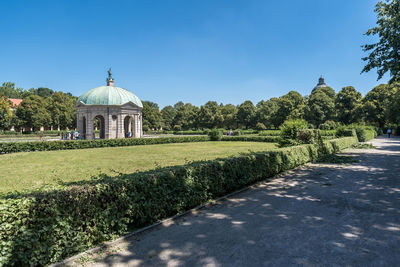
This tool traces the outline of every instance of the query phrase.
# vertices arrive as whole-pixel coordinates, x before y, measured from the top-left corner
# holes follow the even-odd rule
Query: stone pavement
[[[200,210],[197,214],[184,216],[174,222],[160,226],[116,246],[111,254],[96,255],[96,262],[90,262],[88,266],[297,266],[400,266],[400,139],[395,138],[389,139],[379,138],[371,141],[378,149],[361,149],[347,150],[344,154],[360,159],[360,163],[342,164],[310,164],[284,174],[272,181],[261,184],[244,192],[235,195],[219,204]]]

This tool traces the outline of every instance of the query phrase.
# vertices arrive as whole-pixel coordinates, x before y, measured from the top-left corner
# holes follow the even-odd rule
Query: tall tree
[[[221,124],[222,120],[222,116],[220,112],[220,107],[216,101],[208,101],[207,103],[200,107],[200,111],[198,115],[198,123],[199,127],[207,128],[209,129],[214,128]]]
[[[24,92],[22,88],[16,88],[14,83],[8,82],[4,82],[0,87],[0,94],[1,94],[7,98],[14,98],[19,99],[17,98],[22,98]]]
[[[143,117],[143,128],[144,130],[151,129],[158,129],[160,128],[162,124],[162,120],[161,113],[157,104],[153,102],[149,101],[142,101],[143,105],[143,111],[142,109]]]
[[[230,129],[235,129],[238,127],[237,116],[238,109],[235,105],[229,104],[228,104],[220,107],[220,113],[222,117],[222,124],[217,127],[221,128]]]
[[[195,106],[190,103],[185,103],[187,104],[182,105],[181,104],[177,110],[177,113],[175,117],[173,122],[174,126],[178,126],[183,130],[195,129],[198,128],[198,116],[200,109],[196,106]]]
[[[49,97],[55,93],[52,89],[41,87],[38,88],[34,90],[35,94],[40,96],[44,98],[45,98]]]
[[[11,125],[12,114],[11,109],[10,110],[11,104],[9,100],[8,102],[8,98],[1,94],[0,95],[0,130],[8,130]]]
[[[257,122],[261,123],[267,127],[268,128],[277,127],[280,125],[274,125],[274,121],[273,118],[275,116],[279,106],[279,99],[277,98],[272,98],[266,101],[262,100],[256,105],[257,109],[256,113],[257,121]]]
[[[18,118],[21,123],[21,126],[26,127],[33,128],[34,132],[40,130],[40,127],[49,127],[51,124],[51,116],[47,108],[47,105],[45,99],[37,95],[32,95],[27,97],[26,97],[16,109],[16,114]]]
[[[47,108],[50,113],[52,120],[52,126],[55,128],[65,129],[67,128],[76,128],[76,115],[75,102],[75,98],[68,95],[62,92],[56,92],[46,99],[47,104]]]
[[[357,91],[354,87],[348,86],[343,88],[337,95],[335,101],[335,106],[337,114],[338,121],[344,124],[348,124],[360,122],[361,118],[361,103],[362,97],[361,93]]]
[[[177,110],[173,107],[169,105],[167,106],[166,106],[161,110],[161,114],[163,122],[163,127],[168,130],[172,130],[173,128],[173,121],[177,112]]]
[[[289,93],[279,98],[278,109],[273,119],[273,124],[277,126],[281,125],[285,121],[288,119],[303,119],[306,106],[305,100],[302,95],[295,91],[290,91]]]
[[[256,113],[256,108],[250,100],[248,100],[239,105],[237,115],[238,125],[243,126],[247,129],[254,126],[255,125]]]
[[[335,92],[332,88],[328,87],[321,87],[323,88],[318,88],[314,90],[309,97],[307,105],[308,107],[306,114],[307,121],[311,123],[317,127],[321,124],[328,120],[333,120],[335,113]]]
[[[362,108],[366,123],[382,127],[389,123],[390,117],[389,119],[391,107],[393,105],[392,101],[398,89],[394,84],[390,85],[384,84],[380,84],[374,88],[366,94],[362,101]]]
[[[376,43],[363,45],[363,50],[370,53],[367,57],[362,58],[367,63],[361,72],[367,72],[375,68],[377,69],[378,79],[381,79],[385,73],[389,72],[392,78],[391,81],[398,81],[400,78],[400,4],[398,0],[386,1],[380,1],[377,3],[374,11],[377,15],[377,25],[366,32],[366,36],[375,35],[379,36],[379,41]]]

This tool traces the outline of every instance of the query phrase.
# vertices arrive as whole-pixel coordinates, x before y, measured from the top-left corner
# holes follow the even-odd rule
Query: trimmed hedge
[[[231,141],[258,142],[270,142],[274,143],[279,141],[279,136],[222,136],[221,142],[222,141]]]
[[[69,141],[50,141],[42,142],[44,141],[26,142],[8,142],[0,143],[0,154],[20,152],[41,151],[61,150],[93,148],[126,146],[145,145],[160,144],[173,143],[196,142],[201,142],[210,140],[208,136],[192,136],[188,137],[174,137],[152,138],[141,138],[119,139],[84,140],[79,141],[75,140]]]
[[[280,136],[280,130],[267,130],[259,132],[259,134],[257,135],[262,136]]]
[[[111,178],[105,177],[68,186],[59,186],[30,192],[10,194],[0,198],[0,266],[43,266],[57,261],[127,233],[133,230],[174,215],[259,181],[316,159],[324,154],[336,152],[358,141],[354,136],[323,142],[322,147],[314,145],[305,145],[285,148],[235,157],[202,162],[197,162],[185,165],[165,168]]]

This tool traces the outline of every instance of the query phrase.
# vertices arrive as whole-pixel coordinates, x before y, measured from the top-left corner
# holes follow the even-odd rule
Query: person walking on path
[[[387,131],[388,137],[389,139],[392,132],[392,130],[389,128]]]

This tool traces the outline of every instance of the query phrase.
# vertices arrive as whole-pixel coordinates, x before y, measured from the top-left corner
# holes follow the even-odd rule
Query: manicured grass
[[[65,182],[69,182],[87,180],[102,173],[113,176],[123,173],[132,173],[138,171],[148,170],[160,167],[180,165],[193,161],[207,160],[238,155],[241,153],[245,153],[270,150],[276,148],[276,145],[272,143],[254,142],[201,142],[197,143],[183,143],[139,146],[70,150],[38,152],[29,152],[0,155],[0,192],[7,192],[15,190],[28,189],[36,188],[46,184],[55,184],[60,181]]]

